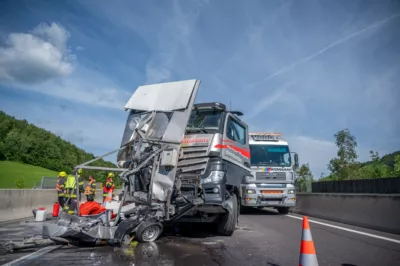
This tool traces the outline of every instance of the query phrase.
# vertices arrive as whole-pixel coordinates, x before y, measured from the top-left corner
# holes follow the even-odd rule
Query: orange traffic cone
[[[300,255],[299,266],[318,266],[318,263],[315,249],[313,241],[307,216],[304,216],[303,219],[302,231],[302,235],[300,251]]]

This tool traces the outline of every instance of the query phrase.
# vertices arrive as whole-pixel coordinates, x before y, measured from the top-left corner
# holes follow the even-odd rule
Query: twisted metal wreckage
[[[163,224],[167,222],[173,222],[203,202],[200,197],[189,200],[180,192],[180,171],[178,167],[178,159],[180,152],[180,148],[200,84],[200,80],[188,80],[184,81],[157,84],[138,87],[125,106],[129,113],[120,148],[80,165],[75,168],[115,171],[121,171],[119,177],[124,183],[122,199],[115,220],[111,220],[110,210],[98,215],[86,216],[70,215],[63,212],[56,223],[45,223],[43,227],[43,235],[49,236],[53,241],[65,242],[94,243],[100,240],[106,240],[110,243],[119,244],[130,242],[133,237],[139,242],[151,242],[157,239],[163,230]],[[117,152],[118,169],[90,166],[92,162],[113,154]]]

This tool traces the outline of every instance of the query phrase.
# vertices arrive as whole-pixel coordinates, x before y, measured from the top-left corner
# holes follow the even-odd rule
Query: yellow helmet
[[[114,173],[110,172],[110,174],[109,172],[107,177],[110,178],[114,178]]]
[[[63,171],[59,173],[59,177],[66,177],[67,175],[65,171]]]
[[[83,170],[82,169],[78,169],[78,174],[82,174],[83,172]]]

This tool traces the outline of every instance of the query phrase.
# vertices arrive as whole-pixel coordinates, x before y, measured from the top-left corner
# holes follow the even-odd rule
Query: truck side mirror
[[[294,165],[296,168],[300,166],[299,165],[298,155],[296,152],[294,155]]]

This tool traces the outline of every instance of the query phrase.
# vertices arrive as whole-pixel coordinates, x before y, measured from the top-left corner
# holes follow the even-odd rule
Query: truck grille
[[[286,180],[286,172],[256,172],[256,180],[272,180],[270,181],[277,180]]]
[[[208,147],[207,146],[204,146],[200,147],[182,147],[182,153],[183,153],[180,157],[180,159],[184,159],[195,158],[203,157],[207,156]]]
[[[207,163],[209,159],[209,157],[207,157],[208,146],[192,147],[194,146],[190,147],[182,147],[182,152],[179,158],[178,166],[182,173],[195,173],[199,175],[203,172],[207,165]]]

